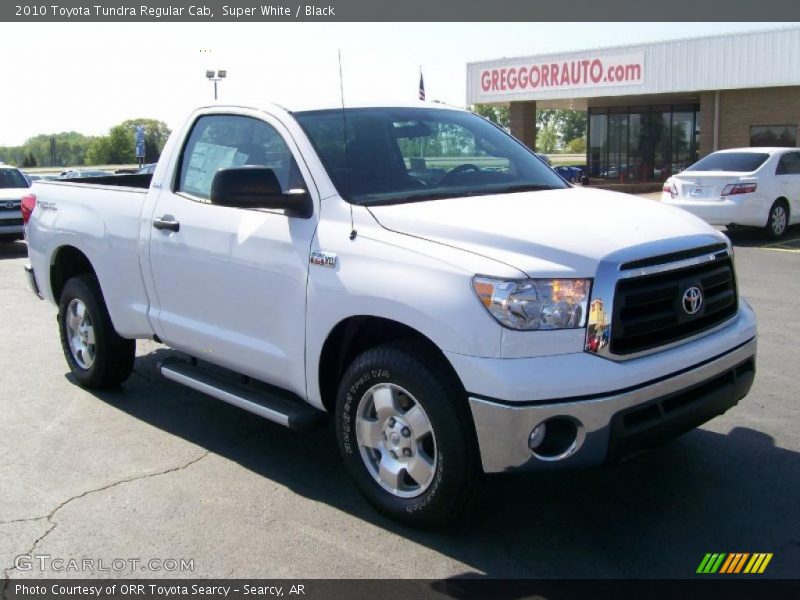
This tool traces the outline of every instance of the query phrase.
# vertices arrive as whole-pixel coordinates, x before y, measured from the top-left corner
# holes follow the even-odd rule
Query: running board
[[[237,382],[233,378],[178,359],[168,359],[158,364],[158,370],[165,378],[294,430],[308,430],[319,426],[325,422],[325,413],[312,407],[299,399],[295,400],[282,396],[277,393],[258,388],[252,385]]]

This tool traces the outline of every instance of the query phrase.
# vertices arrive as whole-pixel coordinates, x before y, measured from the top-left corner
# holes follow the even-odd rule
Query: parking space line
[[[765,247],[758,248],[769,251],[773,251],[793,253],[800,253],[800,249],[796,248],[769,247],[765,245]]]
[[[800,238],[793,238],[795,239],[783,240],[764,245],[762,248],[768,248],[776,246],[781,246],[794,243],[800,243]]]

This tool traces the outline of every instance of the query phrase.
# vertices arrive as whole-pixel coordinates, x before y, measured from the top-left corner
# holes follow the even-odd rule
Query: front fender
[[[354,207],[354,221],[351,227],[349,210],[342,199],[326,199],[321,221],[311,249],[336,255],[335,266],[311,264],[308,278],[306,341],[306,376],[308,399],[313,405],[322,406],[318,377],[321,351],[328,336],[341,321],[354,316],[374,316],[398,322],[417,331],[429,339],[444,352],[486,357],[500,357],[502,329],[482,306],[471,287],[472,277],[477,273],[488,273],[499,276],[520,277],[519,271],[490,259],[447,246],[382,229],[363,207]],[[350,240],[350,232],[354,227],[358,233]]]

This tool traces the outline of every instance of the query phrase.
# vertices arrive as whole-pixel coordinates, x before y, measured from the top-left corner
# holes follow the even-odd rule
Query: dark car
[[[570,183],[575,184],[580,182],[583,176],[583,170],[578,167],[572,166],[559,165],[552,168],[560,175],[560,176]]]

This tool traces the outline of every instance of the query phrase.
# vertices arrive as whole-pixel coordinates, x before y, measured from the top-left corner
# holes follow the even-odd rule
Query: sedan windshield
[[[21,172],[16,169],[0,168],[0,188],[26,188],[30,187],[28,182],[24,177]]]
[[[765,153],[747,152],[721,152],[711,154],[702,159],[685,170],[690,171],[711,171],[734,172],[751,172],[756,170],[765,162],[769,155]]]
[[[502,130],[480,117],[468,112],[443,109],[409,108],[366,108],[356,109],[314,111],[295,113],[296,118],[316,148],[324,165],[342,197],[355,204],[374,205],[523,191],[567,188],[567,184],[531,151]]]

